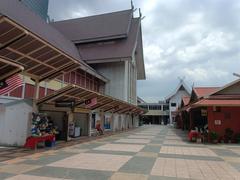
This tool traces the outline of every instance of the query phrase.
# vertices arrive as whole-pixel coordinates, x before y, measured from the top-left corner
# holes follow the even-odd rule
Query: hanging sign
[[[221,120],[215,120],[214,123],[216,125],[221,125]]]
[[[201,116],[207,116],[207,110],[205,109],[201,109]]]
[[[74,107],[75,103],[75,101],[56,101],[55,103],[55,107]]]

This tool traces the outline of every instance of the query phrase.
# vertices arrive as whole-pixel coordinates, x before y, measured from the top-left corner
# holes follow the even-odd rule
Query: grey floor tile
[[[230,162],[229,164],[240,172],[240,163],[238,163]]]
[[[233,152],[233,151],[226,149],[217,149],[211,148],[211,150],[215,152],[217,155],[222,156],[238,157],[240,156],[238,154]]]
[[[40,159],[32,160],[31,159],[21,162],[27,164],[41,165],[45,165],[61,160],[72,156],[76,154],[64,153],[66,154],[59,154],[50,156],[46,156],[48,155],[38,158]]]
[[[85,149],[92,149],[102,145],[103,144],[97,143],[86,143],[88,144],[83,144],[73,147],[79,149],[79,148],[82,149],[80,148]],[[102,142],[104,141],[99,141]]]
[[[153,141],[152,139],[150,143],[157,144],[163,144],[164,140],[162,139],[153,139]]]
[[[192,179],[181,178],[171,177],[157,176],[150,176],[149,175],[148,180],[190,180]]]
[[[13,176],[15,176],[15,174],[5,173],[0,172],[0,180],[1,180],[12,177]]]
[[[146,175],[150,173],[155,162],[156,158],[144,157],[134,156],[136,157],[134,157],[128,161],[125,165],[121,167],[119,171],[122,172],[133,173],[146,174]]]
[[[105,154],[120,155],[128,155],[133,156],[137,153],[135,152],[129,152],[119,151],[115,151],[101,150],[90,150],[86,152],[88,153],[92,153]]]
[[[223,159],[219,158],[221,157],[205,156],[201,156],[185,155],[173,154],[169,154],[159,153],[159,157],[170,158],[186,159],[193,160],[202,160],[217,161],[223,161]]]
[[[54,167],[48,167],[47,166],[31,171],[27,172],[26,174],[38,176],[43,176],[47,177],[60,178],[72,179],[79,180],[105,180],[109,178],[113,174],[112,172],[102,171],[89,170],[79,169],[66,168]]]
[[[160,146],[155,146],[147,145],[140,151],[143,152],[150,152],[159,153],[161,148]]]

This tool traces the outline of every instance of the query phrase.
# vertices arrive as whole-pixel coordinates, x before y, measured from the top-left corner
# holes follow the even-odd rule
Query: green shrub
[[[217,140],[218,139],[218,135],[217,132],[213,131],[211,131],[210,134],[210,139],[213,140]]]

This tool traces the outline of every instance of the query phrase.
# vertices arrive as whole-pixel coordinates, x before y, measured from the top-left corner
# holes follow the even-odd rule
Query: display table
[[[27,138],[26,141],[25,145],[23,146],[26,148],[36,149],[38,143],[42,142],[46,143],[44,142],[51,142],[51,144],[54,144],[55,140],[55,135],[43,135],[45,136],[34,137],[32,136]]]
[[[192,130],[191,130],[188,135],[189,141],[196,141],[197,139],[200,135],[200,133],[196,131]]]

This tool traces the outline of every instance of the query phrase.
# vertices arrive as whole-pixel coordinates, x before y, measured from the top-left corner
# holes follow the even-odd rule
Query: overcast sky
[[[178,77],[185,77],[185,82],[191,87],[194,83],[194,86],[221,86],[237,78],[231,74],[235,72],[240,73],[240,19],[239,15],[240,9],[240,0],[135,0],[134,4],[136,8],[141,8],[143,16],[147,16],[142,21],[145,63],[147,80],[138,82],[138,95],[148,102],[156,102],[164,98],[174,90],[179,82]],[[49,15],[55,21],[122,10],[131,8],[129,0],[50,0],[49,9]]]

